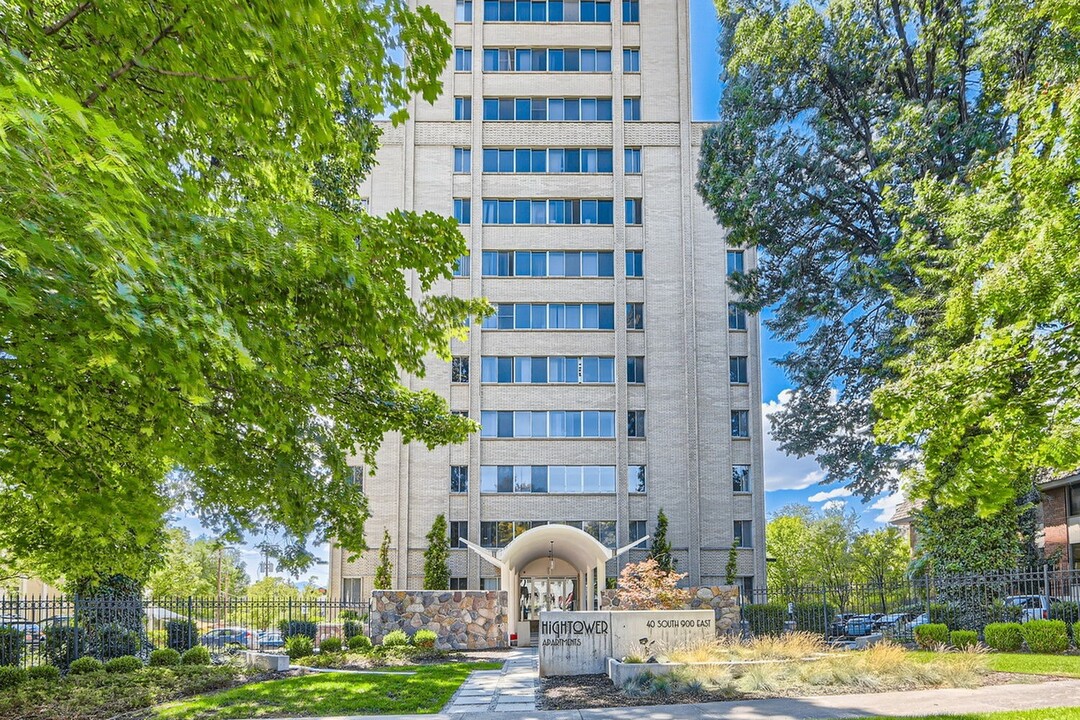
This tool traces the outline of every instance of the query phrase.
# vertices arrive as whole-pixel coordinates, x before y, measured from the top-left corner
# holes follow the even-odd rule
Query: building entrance
[[[564,610],[574,610],[579,608],[577,586],[577,578],[569,577],[558,577],[544,578],[528,577],[521,580],[520,592],[519,619],[523,621],[537,620],[541,611]]]

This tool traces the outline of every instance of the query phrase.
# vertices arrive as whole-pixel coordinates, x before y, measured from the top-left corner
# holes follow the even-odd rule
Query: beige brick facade
[[[432,106],[415,102],[403,127],[386,129],[377,166],[362,191],[376,214],[400,207],[450,215],[454,198],[471,198],[472,223],[461,228],[471,247],[471,276],[444,282],[437,292],[486,297],[494,303],[611,303],[615,310],[615,330],[472,330],[468,342],[454,342],[453,354],[470,358],[470,383],[452,385],[449,364],[432,358],[425,379],[407,378],[409,386],[435,389],[476,420],[490,410],[614,410],[614,439],[508,439],[472,437],[466,444],[430,450],[388,436],[378,455],[377,473],[364,479],[372,514],[366,525],[369,546],[377,549],[385,527],[393,535],[395,588],[412,589],[422,586],[424,538],[438,512],[451,521],[468,521],[469,540],[480,543],[481,521],[616,520],[618,546],[629,543],[629,522],[645,520],[651,534],[660,507],[670,518],[669,536],[690,585],[721,586],[736,521],[752,521],[752,547],[740,550],[739,575],[764,583],[764,518],[759,333],[756,317],[750,316],[746,332],[728,329],[725,235],[694,190],[702,125],[691,122],[688,1],[640,2],[640,23],[623,23],[621,2],[611,2],[611,23],[484,22],[484,2],[473,0],[472,22],[455,22],[455,0],[430,0],[452,27],[454,46],[472,49],[472,72],[454,72],[453,60],[444,75],[445,92]],[[614,465],[618,478],[614,494],[481,493],[481,465],[506,465]],[[482,384],[481,357],[494,356],[614,356],[615,384]],[[483,224],[482,198],[612,198],[615,221],[611,226],[532,226]],[[615,277],[586,278],[483,277],[483,250],[611,251]],[[613,174],[487,174],[483,172],[483,148],[613,148]],[[613,122],[483,121],[483,97],[611,97]],[[484,48],[597,48],[611,51],[611,72],[484,72]],[[372,588],[376,551],[349,563],[336,546],[331,552],[330,594],[368,596]],[[452,550],[452,574],[474,590],[499,572],[467,549]],[[627,330],[622,317],[626,302],[644,302],[645,330]],[[646,410],[647,438],[626,438],[626,411]],[[647,465],[647,494],[628,492],[627,465]],[[626,384],[627,356],[645,356],[646,384]],[[749,410],[750,439],[732,439],[730,411]],[[751,465],[752,491],[733,493],[732,464]],[[729,382],[729,356],[748,356],[748,384]],[[623,208],[626,197],[643,199],[642,225],[625,226]],[[468,493],[450,494],[450,466],[468,465]],[[643,250],[644,278],[625,277],[626,250]],[[641,147],[641,174],[624,174],[624,147]],[[454,174],[454,147],[471,148],[471,173]],[[641,122],[623,121],[623,97],[641,97]],[[471,97],[472,121],[454,121],[454,96]],[[623,47],[640,49],[640,73],[623,72]],[[619,564],[644,555],[636,550],[608,563],[607,576],[617,575]],[[753,267],[754,251],[745,251],[746,269]]]

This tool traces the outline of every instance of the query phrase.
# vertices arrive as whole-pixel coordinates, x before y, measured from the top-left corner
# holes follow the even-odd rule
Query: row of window
[[[610,226],[614,224],[613,199],[491,199],[485,198],[482,202],[482,222],[486,225],[601,225]],[[642,225],[642,202],[640,198],[626,198],[625,203],[625,224]],[[471,224],[471,200],[467,198],[454,198],[454,217],[461,224]]]
[[[521,148],[512,149],[484,148],[483,153],[483,173],[510,174],[550,173],[559,174],[613,174],[613,150],[606,148],[555,148],[543,149]],[[471,148],[457,147],[454,151],[454,173],[471,173]],[[624,148],[625,174],[641,174],[641,148]]]
[[[615,438],[615,415],[614,411],[481,411],[481,437],[490,438]],[[643,422],[644,411],[636,411],[641,413]],[[642,421],[642,437],[644,428]]]
[[[491,466],[481,466],[481,493],[544,493],[551,494],[614,493],[616,489],[615,466]],[[738,493],[752,493],[751,465],[737,464],[732,466],[732,491]],[[643,494],[647,492],[647,474],[645,465],[627,465],[628,491],[632,494]],[[463,464],[450,467],[450,493],[466,494],[469,489],[469,468]]]
[[[480,531],[480,546],[487,548],[503,548],[510,544],[515,538],[531,529],[550,524],[568,525],[582,530],[595,538],[609,548],[617,548],[616,520],[555,521],[482,521]],[[642,521],[631,521],[629,526],[631,541],[639,539],[646,535],[646,522]],[[451,546],[454,547],[455,536],[451,531]],[[456,537],[463,537],[460,526]]]
[[[484,251],[482,255],[482,275],[488,277],[614,277],[614,254],[609,251]],[[625,251],[625,277],[643,277],[643,264],[642,251]]]
[[[612,99],[608,97],[576,98],[510,98],[484,97],[482,119],[489,121],[585,121],[612,122]],[[455,96],[454,101],[454,120],[472,121],[472,98],[468,96]],[[641,121],[641,102],[639,97],[628,97],[623,99],[623,121]]]
[[[483,21],[490,22],[572,22],[592,23],[611,22],[611,2],[607,0],[483,0]],[[640,16],[639,0],[622,0],[623,23],[638,23]],[[457,0],[455,18],[457,22],[473,22],[473,0]]]
[[[492,330],[559,329],[614,330],[614,305],[609,303],[495,303],[495,313],[483,319],[481,328]],[[640,330],[644,328],[644,316],[643,303],[626,303],[626,328],[630,330]]]
[[[512,384],[614,384],[614,358],[594,356],[575,357],[483,356],[482,361],[481,381],[485,383]],[[469,383],[469,357],[459,356],[452,359],[451,378],[454,383]],[[627,362],[627,382],[644,383],[644,357],[628,357]]]
[[[612,72],[611,49],[589,48],[485,48],[483,52],[483,71],[488,72],[579,72],[583,73]],[[455,50],[455,72],[472,72],[472,48],[458,46]],[[638,48],[623,48],[623,71],[629,73],[640,73],[640,53]]]

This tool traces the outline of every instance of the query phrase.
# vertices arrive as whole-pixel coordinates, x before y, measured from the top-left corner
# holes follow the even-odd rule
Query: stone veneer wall
[[[411,637],[420,629],[433,630],[438,637],[437,647],[441,649],[490,649],[508,647],[507,591],[374,590],[371,597],[370,629],[372,642],[380,644],[386,634],[394,630],[401,630]]]
[[[714,586],[710,587],[689,587],[690,601],[682,608],[672,609],[701,609],[711,606],[715,615],[715,628],[718,635],[741,631],[741,614],[739,602],[739,589],[735,586]],[[600,609],[613,611],[624,610],[635,610],[639,608],[621,604],[618,590],[601,590],[600,595]]]

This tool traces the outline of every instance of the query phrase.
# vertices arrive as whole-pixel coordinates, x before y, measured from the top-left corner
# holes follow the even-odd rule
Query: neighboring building
[[[917,532],[913,522],[915,513],[921,505],[921,501],[913,502],[905,498],[896,508],[893,515],[889,520],[889,524],[896,526],[903,532],[907,540],[912,556],[914,556],[917,545]]]
[[[1043,530],[1042,537],[1045,557],[1056,559],[1058,566],[1062,569],[1080,570],[1080,470],[1040,484],[1041,500],[1041,510]]]
[[[667,513],[678,566],[693,586],[723,584],[729,548],[739,538],[739,578],[744,587],[764,582],[764,513],[759,336],[758,320],[733,307],[726,275],[755,266],[755,251],[732,249],[694,189],[704,124],[691,122],[688,2],[476,2],[436,0],[430,3],[451,24],[456,54],[444,76],[445,92],[433,106],[413,102],[406,124],[385,128],[378,163],[361,194],[376,215],[398,207],[456,215],[472,252],[435,292],[488,297],[498,311],[472,329],[468,342],[453,342],[453,363],[431,359],[425,379],[407,378],[410,388],[430,388],[448,397],[452,408],[481,422],[484,429],[462,445],[431,450],[387,436],[373,476],[361,472],[371,507],[367,544],[377,549],[385,527],[393,538],[395,588],[418,588],[422,585],[424,538],[437,514],[446,513],[455,545],[463,537],[482,550],[454,549],[451,564],[454,589],[506,589],[524,618],[542,605],[582,607],[625,562],[645,556],[641,546],[610,558],[610,552],[652,533],[659,508]],[[371,592],[377,552],[350,563],[333,547],[330,579],[332,596],[362,602]],[[525,532],[548,523],[570,525],[584,532]]]

